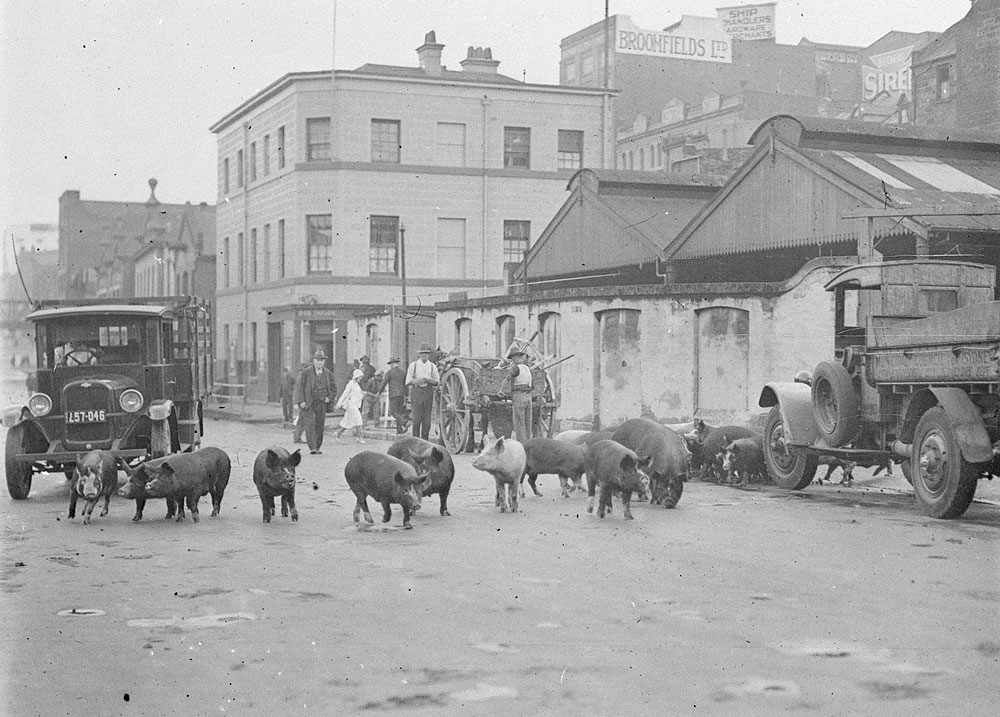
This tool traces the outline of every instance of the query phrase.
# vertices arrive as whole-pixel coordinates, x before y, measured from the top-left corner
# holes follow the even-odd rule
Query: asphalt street
[[[447,518],[438,515],[438,497],[428,497],[406,532],[398,508],[388,525],[356,526],[342,467],[360,449],[386,451],[385,441],[326,443],[322,456],[305,455],[299,470],[299,523],[280,517],[265,525],[249,469],[259,449],[272,443],[291,447],[289,433],[272,426],[210,421],[205,442],[230,452],[234,471],[218,518],[210,518],[204,497],[201,523],[164,521],[163,501],[150,501],[142,523],[132,523],[133,502],[114,496],[109,517],[67,520],[68,486],[62,475],[36,476],[29,500],[0,499],[3,715],[352,714],[356,713],[493,714],[982,714],[998,701],[1000,506],[977,501],[960,521],[924,518],[899,477],[874,479],[866,471],[853,488],[825,484],[794,493],[770,486],[747,490],[690,481],[676,510],[634,504],[635,521],[623,521],[619,503],[605,520],[587,514],[584,494],[560,497],[555,475],[538,479],[544,497],[526,497],[518,514],[500,514],[493,504],[493,479],[471,467],[471,456],[460,455]]]

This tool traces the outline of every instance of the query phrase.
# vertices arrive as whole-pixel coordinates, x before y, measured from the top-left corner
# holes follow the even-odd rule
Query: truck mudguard
[[[792,443],[802,445],[812,445],[817,441],[819,434],[813,415],[811,389],[808,384],[787,382],[772,382],[765,385],[759,398],[758,405],[762,407],[770,407],[779,405],[786,439]]]
[[[924,412],[935,405],[940,405],[952,422],[963,458],[970,463],[979,463],[992,460],[993,456],[991,443],[979,410],[963,389],[955,387],[929,387],[918,392],[910,402],[903,425],[900,438],[907,443],[912,443],[917,425]]]

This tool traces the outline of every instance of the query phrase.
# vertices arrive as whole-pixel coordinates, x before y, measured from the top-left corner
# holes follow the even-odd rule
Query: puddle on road
[[[120,555],[112,556],[113,559],[132,560],[141,560],[150,559],[154,557],[152,554],[129,554],[127,555]]]
[[[483,683],[479,683],[475,687],[450,693],[449,697],[454,700],[461,702],[475,702],[484,701],[497,698],[516,698],[519,694],[517,690],[511,687],[497,686]]]
[[[246,613],[222,613],[224,614],[208,615],[187,618],[174,616],[169,618],[153,618],[128,620],[127,625],[131,627],[174,627],[191,630],[213,627],[219,627],[234,624],[239,622],[256,620],[256,616]]]
[[[99,609],[83,608],[72,608],[58,611],[56,615],[64,617],[80,617],[101,616],[106,615],[104,611]]]
[[[884,671],[925,676],[936,676],[953,673],[953,671],[939,668],[933,669],[924,667],[908,662],[898,662],[892,659],[890,651],[886,649],[876,649],[853,643],[818,643],[811,645],[800,645],[796,646],[784,645],[777,647],[781,651],[794,656],[800,656],[843,659],[850,658]]]
[[[477,649],[491,654],[512,653],[517,653],[521,651],[504,643],[481,643],[474,646]]]
[[[800,694],[800,689],[794,681],[786,680],[774,680],[755,677],[743,682],[726,683],[720,686],[713,696],[713,700],[721,702],[748,696],[762,696],[782,698],[798,698]]]

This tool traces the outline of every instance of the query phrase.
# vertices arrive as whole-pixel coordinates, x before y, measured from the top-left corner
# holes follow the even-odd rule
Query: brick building
[[[427,307],[452,291],[480,292],[504,285],[505,264],[516,264],[561,203],[567,178],[581,166],[600,166],[609,155],[609,138],[603,124],[606,90],[527,84],[501,74],[489,48],[470,48],[457,72],[442,65],[443,46],[430,32],[417,50],[419,67],[367,64],[350,71],[293,72],[282,77],[229,112],[210,128],[218,137],[218,355],[228,375],[248,386],[248,396],[276,400],[282,365],[296,366],[319,346],[327,352],[339,385],[343,385],[362,344],[377,363],[404,349],[396,336],[379,335],[377,323],[366,321],[364,336],[357,328],[357,316],[390,315],[401,305],[404,266],[410,307]],[[427,337],[410,336],[411,343],[433,338],[429,325]]]
[[[1000,0],[973,0],[968,14],[926,47],[914,53],[913,62],[914,92],[916,124],[954,127],[1000,132]]]

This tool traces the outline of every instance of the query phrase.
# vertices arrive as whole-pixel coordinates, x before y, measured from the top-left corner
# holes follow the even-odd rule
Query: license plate
[[[90,410],[69,411],[65,413],[65,422],[69,424],[105,422],[106,418],[106,413],[105,409],[92,409]]]

